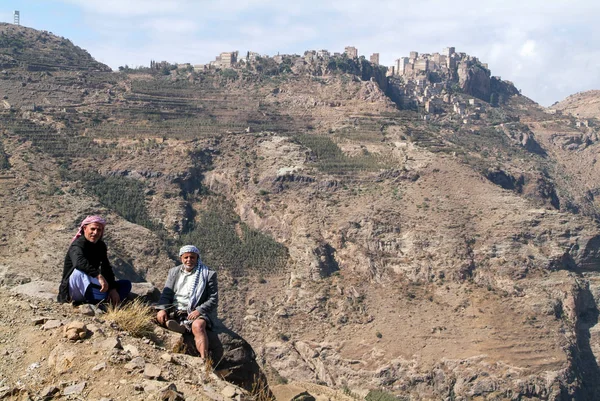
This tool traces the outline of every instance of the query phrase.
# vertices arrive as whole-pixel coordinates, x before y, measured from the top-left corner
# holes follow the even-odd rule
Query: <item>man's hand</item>
[[[158,311],[156,318],[159,323],[160,324],[164,326],[166,324],[167,316],[168,318],[167,313],[165,310],[162,310]]]
[[[120,297],[116,289],[113,289],[109,291],[108,296],[109,299],[112,305],[118,305],[120,301]]]
[[[107,281],[100,273],[97,277],[98,280],[101,287],[100,290],[100,292],[107,292],[109,288],[109,286]],[[117,296],[118,298],[118,293]]]
[[[187,317],[187,320],[195,320],[200,317],[200,312],[199,312],[196,310],[192,311]]]

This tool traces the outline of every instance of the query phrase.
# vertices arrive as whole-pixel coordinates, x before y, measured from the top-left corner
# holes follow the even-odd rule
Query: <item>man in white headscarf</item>
[[[194,336],[195,344],[201,358],[206,358],[208,354],[208,339],[206,330],[211,329],[215,321],[218,302],[218,289],[216,272],[210,269],[200,261],[200,251],[194,245],[186,245],[180,249],[179,254],[182,264],[169,270],[167,279],[158,304],[160,309],[156,317],[158,322],[169,329],[183,334],[183,333],[191,331]]]

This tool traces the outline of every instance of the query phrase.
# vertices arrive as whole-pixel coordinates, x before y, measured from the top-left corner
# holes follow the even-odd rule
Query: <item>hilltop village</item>
[[[359,56],[357,47],[347,46],[343,53],[324,50],[308,50],[302,55],[276,55],[272,57],[249,51],[242,56],[238,51],[222,52],[210,63],[193,65],[189,63],[177,64],[177,70],[200,72],[232,69],[238,70],[267,60],[278,65],[288,66],[290,71],[297,74],[305,72],[325,75],[338,60],[354,60],[357,64],[365,62],[382,71],[395,88],[393,95],[397,104],[404,109],[411,109],[419,111],[422,119],[427,121],[449,116],[464,124],[475,123],[489,106],[494,107],[504,102],[509,95],[518,93],[512,84],[503,85],[500,77],[491,76],[487,63],[481,63],[478,58],[456,51],[454,47],[447,47],[441,52],[421,54],[413,50],[407,57],[399,57],[392,66],[382,66],[379,62],[379,53],[373,53],[368,60],[363,56]],[[168,63],[164,61],[160,63],[152,62],[151,68],[164,68]],[[507,86],[513,90],[506,91]]]

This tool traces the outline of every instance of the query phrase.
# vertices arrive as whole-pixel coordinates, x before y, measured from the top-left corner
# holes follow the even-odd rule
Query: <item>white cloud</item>
[[[151,18],[143,22],[140,27],[149,31],[153,35],[164,37],[164,35],[175,34],[179,35],[184,34],[191,34],[199,30],[199,24],[190,20],[182,19],[175,21],[168,18]]]
[[[527,40],[523,45],[519,53],[521,57],[527,58],[531,58],[536,56],[536,42],[532,40]]]

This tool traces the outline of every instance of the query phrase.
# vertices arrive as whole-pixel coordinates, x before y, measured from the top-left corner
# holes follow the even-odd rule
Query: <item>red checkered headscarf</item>
[[[92,215],[87,217],[83,220],[77,233],[73,238],[71,242],[73,242],[84,234],[84,227],[89,224],[93,223],[97,223],[102,225],[104,228],[106,224],[106,220],[104,219],[100,216],[96,215]],[[102,238],[101,236],[100,239]]]

